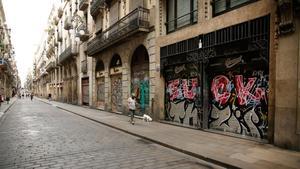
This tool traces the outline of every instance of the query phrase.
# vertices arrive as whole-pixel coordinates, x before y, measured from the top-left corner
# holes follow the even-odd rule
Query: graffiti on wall
[[[99,78],[97,81],[97,101],[104,101],[105,99],[105,87],[104,78]]]
[[[115,75],[110,79],[112,79],[111,88],[111,96],[112,98],[111,97],[112,103],[112,111],[122,111],[122,76],[120,75]]]
[[[168,120],[179,123],[199,127],[200,125],[200,108],[201,110],[200,95],[201,93],[200,86],[198,69],[197,64],[184,64],[182,65],[176,66],[169,68],[166,73],[166,103],[165,107],[166,113],[166,120]]]
[[[135,94],[137,101],[139,105],[140,111],[142,114],[145,113],[145,110],[148,106],[149,108],[149,78],[148,71],[146,71],[140,70],[142,71],[137,71],[133,72],[133,77],[131,83],[131,92]]]
[[[265,71],[252,71],[252,74],[240,74],[238,73],[234,75],[231,71],[226,75],[217,75],[212,78],[210,90],[211,92],[211,109],[209,119],[209,127],[212,128],[224,131],[232,132],[259,138],[265,138],[267,134],[268,123],[267,119],[268,115],[268,101],[267,97],[269,83],[268,82],[268,75],[263,72]]]
[[[105,96],[105,86],[104,77],[97,79],[97,107],[100,108],[104,108]]]

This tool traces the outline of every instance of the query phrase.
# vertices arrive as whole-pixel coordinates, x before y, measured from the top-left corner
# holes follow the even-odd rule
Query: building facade
[[[20,80],[18,74],[18,72],[15,59],[15,55],[12,43],[11,42],[11,34],[10,36],[11,31],[5,23],[6,22],[5,13],[3,8],[2,1],[0,0],[0,100],[4,100],[8,97],[12,97],[16,95],[20,86]]]
[[[45,78],[40,78],[35,89],[40,89],[37,93],[46,91],[52,95],[54,99],[68,103],[89,106],[97,109],[124,114],[128,114],[127,99],[132,93],[136,94],[138,105],[137,115],[148,114],[155,119],[178,125],[264,142],[269,142],[282,147],[299,150],[300,146],[299,75],[299,8],[300,2],[296,0],[243,0],[239,1],[229,0],[120,0],[64,0],[60,5],[49,17],[50,33],[45,47],[46,55],[53,65],[48,61]]]

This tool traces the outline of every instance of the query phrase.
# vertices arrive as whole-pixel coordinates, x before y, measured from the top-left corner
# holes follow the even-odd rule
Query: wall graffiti
[[[104,108],[105,98],[105,84],[104,77],[100,77],[102,78],[98,78],[97,81],[97,107],[100,108]]]
[[[112,105],[112,111],[116,112],[117,111],[121,112],[122,110],[122,75],[113,75],[115,76],[111,76],[111,95],[112,99],[111,97]]]
[[[238,73],[234,75],[229,71],[228,75],[217,75],[212,78],[210,90],[211,92],[211,108],[209,119],[209,128],[217,129],[224,131],[232,132],[259,138],[265,138],[267,134],[268,122],[267,123],[268,109],[267,104],[268,82],[268,75],[263,72],[265,71],[252,71],[252,74],[247,73],[245,74],[240,74]]]
[[[131,92],[134,93],[137,99],[138,104],[139,104],[138,108],[137,113],[141,112],[141,114],[148,113],[144,111],[149,107],[149,72],[148,70],[144,71],[145,70],[140,70],[138,71],[134,71],[132,75],[131,86]]]
[[[201,110],[200,95],[201,93],[198,68],[197,64],[185,64],[177,66],[171,67],[167,70],[166,79],[166,103],[165,107],[166,113],[166,119],[171,121],[192,126],[199,127],[200,125],[200,108]]]

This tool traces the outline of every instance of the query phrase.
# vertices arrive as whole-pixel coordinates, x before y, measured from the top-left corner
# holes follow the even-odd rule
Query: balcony
[[[106,4],[105,1],[106,0],[92,0],[90,9],[90,13],[93,17],[97,16],[100,12],[99,8],[100,9],[104,9]]]
[[[92,56],[110,46],[125,39],[138,33],[149,32],[149,10],[141,7],[139,7],[121,19],[103,32],[88,42],[87,47],[87,54],[91,56]]]
[[[7,70],[9,67],[9,65],[7,61],[5,60],[7,59],[1,58],[0,59],[0,69],[5,70]]]
[[[60,7],[58,10],[57,14],[58,18],[61,18],[63,15],[63,9]]]
[[[54,25],[58,25],[59,21],[59,18],[55,17],[53,20]]]
[[[80,0],[79,6],[79,10],[84,11],[87,9],[88,5],[89,5],[88,0]]]
[[[71,59],[72,57],[77,55],[78,53],[76,46],[71,45],[63,51],[59,56],[58,61],[59,64],[61,64],[67,60]]]
[[[61,32],[57,32],[56,37],[56,38],[58,42],[62,42],[62,36]]]
[[[65,30],[69,30],[72,29],[72,20],[70,16],[67,16],[64,21],[64,28]]]
[[[45,68],[47,72],[48,72],[54,68],[55,68],[55,62],[54,61],[50,61],[50,63],[49,61]]]
[[[87,60],[83,60],[82,62],[81,60],[81,72],[83,73],[87,73]]]
[[[49,44],[48,49],[46,51],[46,56],[47,58],[51,58],[51,56],[55,54],[55,47],[51,44]]]
[[[82,40],[83,42],[88,40],[89,38],[89,33],[85,24],[81,24],[81,25],[77,27],[77,30],[78,34],[76,36],[80,38],[81,42]]]
[[[1,58],[0,59],[0,70],[7,70],[7,72],[10,72],[12,68],[11,69],[11,64],[7,59]]]

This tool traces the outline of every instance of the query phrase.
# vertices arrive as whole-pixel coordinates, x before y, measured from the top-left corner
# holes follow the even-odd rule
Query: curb
[[[87,119],[101,124],[118,130],[134,136],[147,140],[162,146],[172,149],[177,151],[194,157],[205,161],[211,163],[218,165],[222,167],[236,169],[240,169],[240,167],[235,166],[215,159],[206,157],[202,155],[198,154],[170,145],[167,144],[153,139],[148,137],[143,136],[129,131],[123,129],[106,123],[100,121],[86,116],[80,114],[56,105],[56,107],[60,109],[71,113]],[[50,105],[54,105],[43,100],[37,99],[40,101]]]

